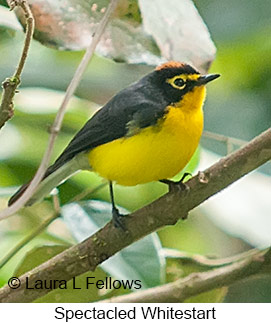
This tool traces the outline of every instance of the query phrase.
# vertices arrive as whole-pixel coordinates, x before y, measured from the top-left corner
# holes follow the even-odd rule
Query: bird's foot
[[[123,230],[124,232],[126,229],[123,218],[124,216],[124,215],[120,213],[118,209],[115,207],[113,207],[112,210],[112,215],[113,223],[115,228],[119,228]]]
[[[166,179],[160,180],[160,182],[167,184],[169,188],[169,192],[184,191],[188,192],[189,190],[189,186],[183,182],[187,176],[192,176],[192,174],[187,172],[183,174],[182,178],[178,181],[174,181]]]

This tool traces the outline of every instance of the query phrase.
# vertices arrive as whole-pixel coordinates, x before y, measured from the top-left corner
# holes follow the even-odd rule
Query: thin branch
[[[53,149],[55,141],[60,130],[66,109],[69,101],[76,89],[82,78],[83,74],[87,67],[94,54],[97,45],[103,33],[111,15],[116,7],[118,0],[111,0],[111,1],[102,19],[97,28],[96,32],[94,33],[92,41],[80,63],[66,91],[65,96],[57,114],[53,125],[51,128],[51,133],[46,151],[45,152],[39,168],[31,182],[29,186],[21,197],[12,205],[1,212],[0,213],[0,220],[4,219],[12,215],[25,205],[25,204],[31,197],[34,193],[38,185],[42,179],[44,175],[49,164]]]
[[[53,194],[52,197],[54,209],[56,214],[60,214],[61,212],[61,205],[58,193],[58,191],[56,188],[56,194]]]
[[[83,199],[89,195],[93,194],[97,192],[101,189],[108,185],[108,184],[109,183],[105,182],[98,185],[98,186],[93,188],[89,188],[76,195],[76,196],[69,201],[69,203],[75,202],[79,201]]]
[[[226,144],[227,154],[230,154],[233,150],[233,146],[235,145],[239,147],[240,147],[243,145],[247,144],[247,141],[219,134],[208,131],[205,130],[203,133],[203,137],[210,139],[212,139],[218,141],[223,142]]]
[[[258,251],[242,260],[236,262],[226,266],[205,272],[191,274],[186,277],[171,283],[141,291],[104,300],[98,303],[106,303],[110,302],[119,303],[172,303],[181,302],[193,296],[218,288],[228,286],[243,279],[256,274],[271,272],[271,251]]]
[[[0,107],[0,130],[8,120],[12,117],[14,113],[13,108],[13,98],[16,92],[16,90],[20,83],[20,79],[28,54],[34,30],[34,19],[28,3],[26,0],[21,0],[19,1],[9,1],[9,5],[11,10],[16,6],[20,6],[24,13],[26,21],[26,32],[23,50],[17,67],[13,76],[7,79],[2,83],[3,91],[2,99]]]
[[[163,255],[168,258],[172,258],[178,260],[183,264],[188,264],[196,266],[200,268],[205,268],[212,269],[225,266],[252,256],[259,252],[257,249],[252,249],[242,253],[232,256],[224,258],[209,258],[205,256],[198,254],[192,254],[184,251],[180,251],[175,249],[170,249],[164,248],[163,251]]]
[[[31,233],[24,238],[8,252],[8,254],[4,256],[0,262],[0,269],[18,252],[27,244],[32,240],[38,235],[46,229],[52,222],[60,216],[60,214],[59,213],[55,213],[47,219]]]
[[[271,127],[245,146],[228,156],[221,159],[215,164],[186,182],[188,190],[173,190],[155,201],[130,215],[123,218],[125,226],[128,229],[125,232],[115,227],[112,221],[86,240],[79,244],[70,248],[37,267],[20,277],[21,285],[17,290],[11,290],[7,285],[0,290],[0,301],[5,302],[30,302],[49,292],[46,289],[40,290],[26,290],[26,276],[29,280],[29,285],[40,279],[45,280],[56,279],[69,280],[73,277],[77,276],[90,270],[93,272],[98,265],[132,243],[155,231],[164,226],[175,224],[178,220],[186,217],[189,211],[193,209],[207,199],[236,181],[245,175],[271,159]]]

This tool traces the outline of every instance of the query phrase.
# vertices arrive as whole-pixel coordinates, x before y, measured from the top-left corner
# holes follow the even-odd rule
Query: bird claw
[[[123,230],[124,231],[126,231],[126,229],[123,219],[124,215],[120,213],[118,209],[117,208],[113,208],[112,210],[112,214],[113,222],[115,228],[119,228]]]
[[[190,189],[188,185],[180,181],[176,181],[178,182],[173,182],[173,183],[169,185],[169,191],[174,191],[172,192],[176,191],[180,192],[184,191],[185,192],[189,192]]]
[[[176,192],[186,191],[188,193],[190,189],[188,185],[182,181],[188,176],[192,176],[192,174],[187,172],[183,174],[182,178],[178,181],[174,181],[166,179],[164,180],[160,180],[160,182],[167,184],[169,188],[169,192]]]

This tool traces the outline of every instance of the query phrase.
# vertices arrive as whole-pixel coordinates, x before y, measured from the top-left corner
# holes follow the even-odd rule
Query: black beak
[[[207,84],[207,83],[216,79],[221,76],[219,75],[221,74],[207,74],[209,75],[204,75],[199,77],[197,81],[197,84],[198,86]]]

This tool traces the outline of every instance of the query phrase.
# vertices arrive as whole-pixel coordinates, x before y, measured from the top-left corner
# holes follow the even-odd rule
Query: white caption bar
[[[175,321],[206,321],[226,323],[239,321],[248,323],[263,322],[271,322],[271,304],[190,304],[127,304],[107,304],[81,303],[47,304],[17,304],[0,304],[1,317],[1,321],[36,323],[37,322],[42,323],[55,322],[64,323],[100,321],[113,322],[131,322],[139,320],[149,322],[158,322],[166,320]]]

